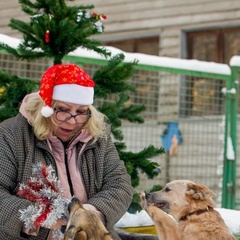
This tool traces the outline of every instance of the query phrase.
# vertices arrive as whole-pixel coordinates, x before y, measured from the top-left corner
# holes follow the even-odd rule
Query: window
[[[230,28],[210,30],[191,32],[187,33],[187,59],[196,59],[206,61],[212,61],[220,63],[224,63],[229,64],[230,58],[234,55],[240,55],[240,27],[236,27],[234,28]]]
[[[112,46],[120,49],[126,52],[132,52],[143,53],[153,55],[159,55],[159,37],[147,37],[149,38],[144,38],[128,39],[124,40],[114,41],[105,42],[104,44],[107,46]]]
[[[230,59],[234,55],[240,55],[240,27],[235,27],[233,28],[229,28],[213,29],[200,31],[190,32],[186,33],[186,41],[187,59],[195,59],[205,61],[223,63],[229,64]],[[216,114],[221,114],[223,106],[222,105],[222,99],[221,90],[224,83],[216,80],[199,78],[191,78],[186,81],[186,86],[187,91],[185,97],[184,106],[182,106],[182,109],[192,109],[187,112],[182,112],[183,115],[207,115],[208,110],[214,110],[209,108],[214,108]],[[213,101],[215,104],[213,105]]]

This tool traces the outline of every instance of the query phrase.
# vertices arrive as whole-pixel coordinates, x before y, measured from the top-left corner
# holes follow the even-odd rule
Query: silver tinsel
[[[20,196],[28,199],[28,194],[30,194],[33,204],[24,209],[19,210],[20,214],[20,219],[24,224],[27,229],[34,229],[36,223],[43,227],[49,228],[59,220],[59,219],[66,218],[68,200],[63,197],[63,190],[61,187],[60,181],[58,180],[52,167],[53,166],[46,166],[41,163],[39,163],[33,166],[33,175],[27,184],[20,184],[19,191]],[[63,235],[60,230],[58,231],[54,231],[54,235],[59,237],[55,239],[63,239],[59,235]],[[37,190],[34,185],[41,186],[41,189]],[[46,218],[44,221],[37,219],[45,216]]]

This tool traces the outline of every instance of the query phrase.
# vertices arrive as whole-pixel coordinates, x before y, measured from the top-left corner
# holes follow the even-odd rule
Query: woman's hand
[[[50,229],[61,229],[61,227],[67,225],[67,220],[65,219],[60,219],[56,221],[57,222],[48,228]]]

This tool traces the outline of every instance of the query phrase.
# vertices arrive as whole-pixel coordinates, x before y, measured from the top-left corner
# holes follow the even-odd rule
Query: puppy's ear
[[[78,240],[87,240],[87,236],[86,232],[81,229],[82,228],[77,228],[74,226],[70,226],[65,233],[64,238],[64,240],[73,240],[71,239]]]
[[[104,240],[113,240],[113,238],[108,234],[104,236]]]
[[[211,199],[212,196],[215,196],[215,194],[207,187],[201,184],[188,183],[187,188],[186,194],[194,199],[199,200],[204,200]]]
[[[87,236],[86,232],[82,230],[80,231],[78,231],[75,236],[74,240],[87,240],[88,239]]]

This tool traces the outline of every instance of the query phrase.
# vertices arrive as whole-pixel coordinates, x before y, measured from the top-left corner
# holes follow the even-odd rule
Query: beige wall
[[[240,26],[240,0],[150,0],[120,0],[76,0],[67,4],[84,5],[94,4],[94,11],[100,14],[102,13],[107,15],[107,19],[104,23],[105,27],[105,33],[99,37],[102,40],[108,41],[151,36],[160,36],[159,55],[164,56],[177,57],[181,57],[181,52],[182,30],[222,27],[235,26]],[[0,18],[0,33],[18,37],[22,37],[17,32],[10,29],[7,25],[11,17],[19,19],[27,20],[28,16],[24,15],[17,0],[1,1]]]
[[[160,36],[159,55],[164,56],[177,57],[181,57],[182,31],[188,31],[194,29],[222,27],[235,26],[240,26],[240,0],[231,0],[227,1],[223,0],[148,0],[124,0],[120,1],[116,0],[110,0],[87,1],[85,0],[80,3],[88,4],[93,3],[97,12],[106,14],[108,18],[105,23],[105,33],[101,37],[102,40],[110,41],[109,39],[114,40],[151,36]]]

